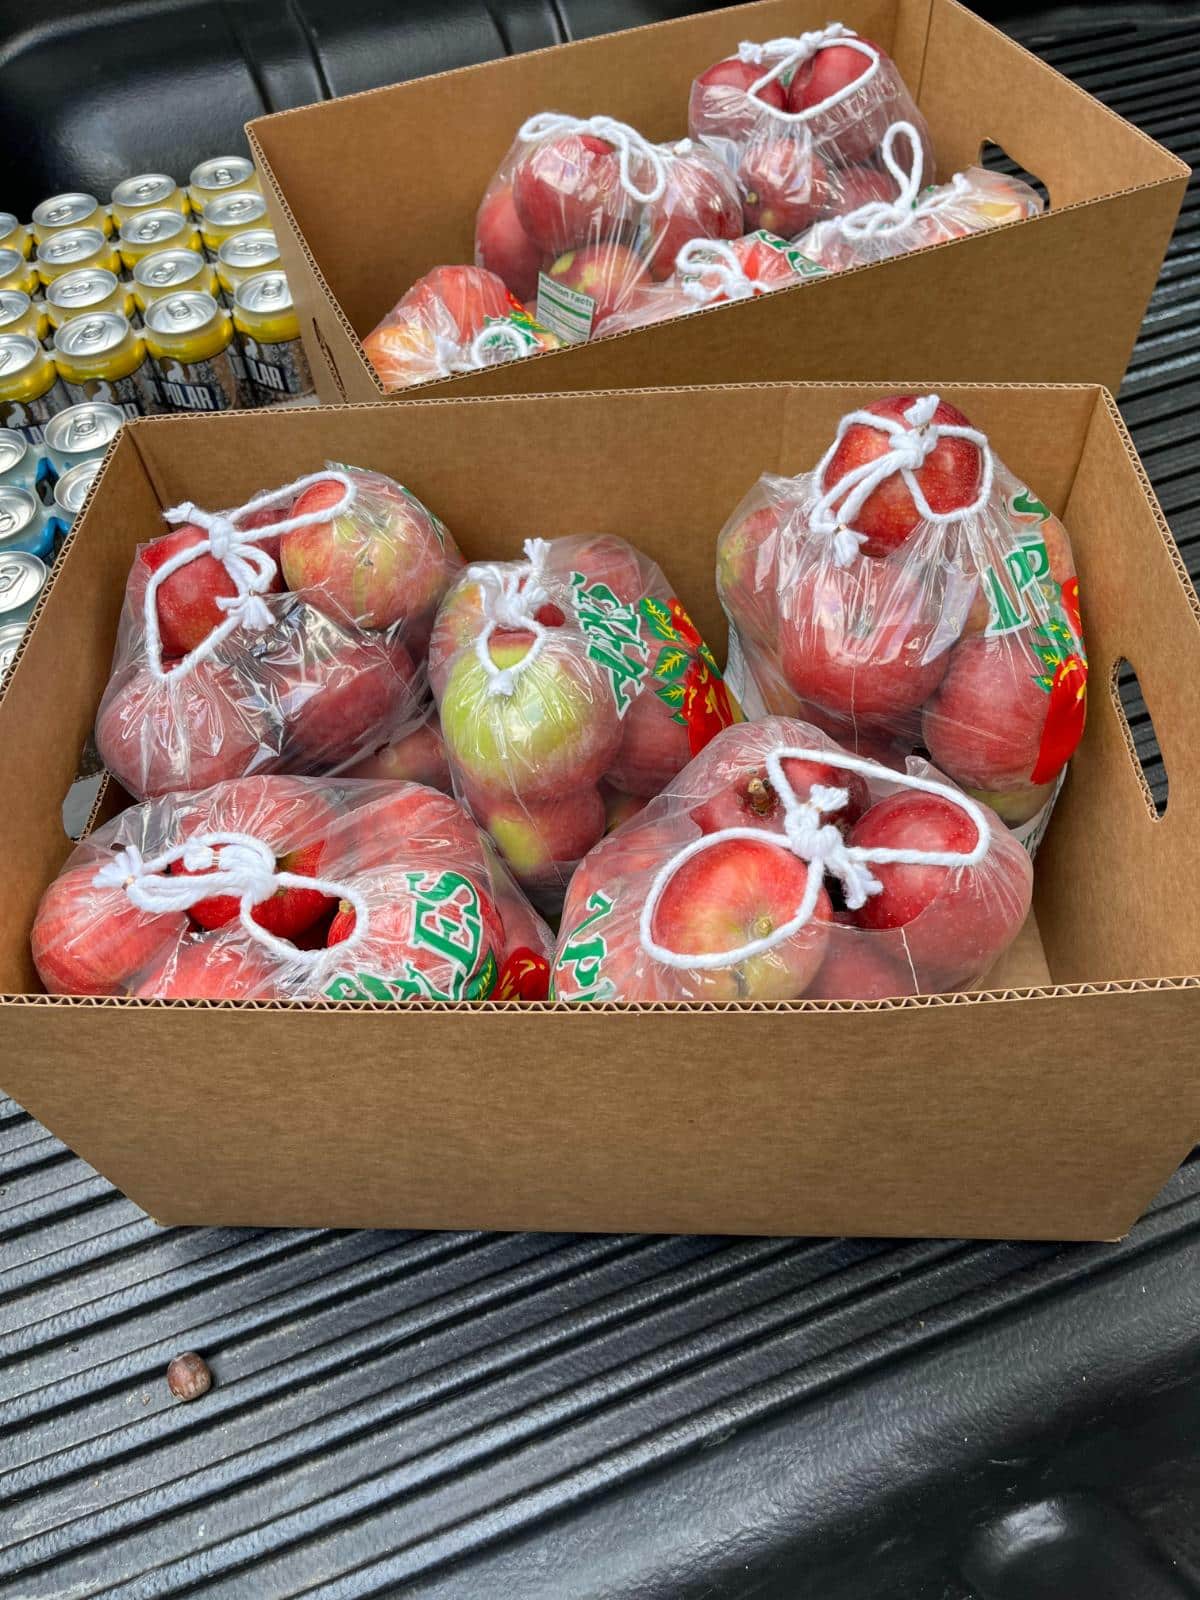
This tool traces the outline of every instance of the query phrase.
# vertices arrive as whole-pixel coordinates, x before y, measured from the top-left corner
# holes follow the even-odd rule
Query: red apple
[[[248,937],[210,936],[184,938],[130,993],[139,998],[150,999],[268,1000],[284,997],[279,979],[280,967],[266,952],[253,945]]]
[[[417,783],[402,782],[349,786],[346,798],[350,808],[329,837],[329,876],[393,867],[415,861],[445,866],[476,877],[486,871],[484,845],[477,827],[457,799]]]
[[[302,630],[300,651],[281,648],[274,665],[279,680],[272,685],[286,730],[284,754],[288,765],[301,770],[328,769],[362,754],[390,731],[410,720],[418,710],[413,664],[403,644],[383,636],[355,636],[327,624],[316,623]]]
[[[417,311],[426,323],[438,326],[448,318],[451,333],[456,332],[460,342],[468,342],[483,328],[486,318],[505,316],[511,309],[507,288],[499,274],[474,265],[456,264],[436,267],[415,282],[397,304],[397,310],[402,308]]]
[[[435,714],[431,713],[428,721],[379,750],[348,770],[345,776],[358,779],[403,780],[428,786],[447,794],[451,793],[451,780],[444,744]]]
[[[897,182],[885,170],[863,165],[849,167],[837,172],[831,185],[831,213],[837,215],[842,215],[869,203],[882,201],[893,202],[899,193]]]
[[[338,517],[287,532],[281,540],[281,559],[287,585],[336,620],[367,628],[386,628],[400,622],[429,628],[437,605],[463,561],[444,527],[416,498],[380,474],[354,472],[358,495],[352,508]],[[299,496],[293,509],[295,516],[317,513],[337,504],[344,494],[340,484],[328,480],[312,485]]]
[[[950,653],[947,673],[922,713],[923,740],[935,764],[962,785],[978,790],[1027,790],[1036,762],[1050,704],[1050,694],[1038,685],[1037,678],[1046,670],[1019,634],[964,637]]]
[[[862,557],[843,568],[818,561],[788,585],[780,618],[780,659],[785,680],[798,695],[856,723],[864,719],[893,718],[924,703],[946,673],[949,654],[937,638],[938,609],[920,583],[896,566]]]
[[[553,542],[547,566],[569,587],[573,588],[572,573],[582,573],[589,588],[598,585],[606,586],[620,603],[633,606],[648,593],[656,593],[660,586],[665,590],[659,598],[668,598],[664,585],[650,587],[651,580],[638,553],[624,540],[608,534]]]
[[[830,211],[836,192],[836,178],[806,139],[792,134],[772,134],[752,140],[741,151],[737,175],[743,194],[744,225],[747,231],[762,229],[790,240]]]
[[[277,870],[307,877],[321,877],[328,833],[338,813],[328,794],[311,781],[283,775],[257,775],[234,780],[213,789],[188,817],[183,836],[211,832],[247,833],[269,847],[275,856]],[[254,906],[251,919],[277,937],[293,939],[332,909],[332,899],[318,890],[287,885]],[[214,930],[239,917],[240,897],[223,893],[198,902],[190,909],[193,920],[206,930]],[[208,875],[216,866],[194,875],[179,859],[169,869],[177,876]]]
[[[494,679],[473,649],[462,651],[451,661],[438,702],[443,734],[450,761],[473,788],[499,799],[515,794],[525,801],[548,801],[596,783],[610,765],[621,739],[621,727],[607,682],[590,660],[579,652],[574,636],[559,642],[551,631],[535,661],[513,679],[511,693],[494,692]],[[493,664],[502,670],[521,662],[532,646],[533,634],[519,630],[496,630],[488,645]]]
[[[620,309],[630,297],[647,280],[647,267],[641,257],[619,242],[609,241],[575,248],[559,256],[548,269],[548,277],[568,288],[589,296],[596,302],[593,314],[593,328]]]
[[[806,890],[809,866],[787,850],[770,843],[736,838],[720,842],[685,861],[668,880],[656,908],[651,931],[656,943],[678,954],[706,954],[732,950],[769,935],[796,915]],[[751,1001],[779,1001],[798,997],[808,986],[822,963],[832,906],[822,887],[811,922],[773,949],[726,968],[688,970],[687,979],[699,998]]]
[[[899,938],[893,951],[889,935],[856,930],[848,933],[833,933],[829,936],[825,957],[819,972],[804,994],[804,999],[849,1000],[874,1000],[915,995],[919,990],[908,965],[897,958]],[[845,914],[835,913],[834,921],[842,921]]]
[[[514,798],[484,800],[477,813],[516,880],[534,898],[558,905],[575,866],[605,832],[605,805],[595,786],[577,789],[548,802],[522,802]]]
[[[227,620],[228,614],[216,601],[235,597],[237,590],[224,565],[207,553],[192,560],[164,579],[155,595],[162,657],[182,658],[204,641],[215,628]],[[207,532],[195,524],[187,523],[139,548],[136,560],[147,576],[154,573],[182,550],[206,541]],[[288,513],[286,509],[255,513],[238,523],[242,528],[252,528],[283,519]],[[279,538],[258,541],[277,562]],[[283,586],[278,569],[268,591],[280,591]]]
[[[648,663],[648,676],[623,717],[621,744],[606,774],[612,784],[629,794],[649,798],[660,793],[689,762],[692,755],[689,731],[685,722],[675,720],[676,707],[664,702],[656,692],[658,684],[653,675],[654,665],[662,649],[676,647],[663,644],[654,651]]]
[[[619,158],[613,144],[590,133],[569,133],[553,139],[529,142],[516,163],[512,181],[513,205],[522,229],[541,251],[557,256],[575,247],[612,239],[633,221],[635,204],[621,188]]]
[[[729,828],[756,826],[777,834],[783,834],[784,804],[769,777],[764,762],[746,763],[736,777],[691,811],[692,818],[704,833],[710,833]],[[834,765],[795,758],[784,758],[781,765],[789,785],[799,800],[806,801],[814,784],[848,790],[849,800],[840,811],[821,814],[821,823],[833,822],[844,831],[864,813],[870,803],[867,781],[860,775]]]
[[[720,535],[717,548],[716,577],[719,596],[743,639],[767,651],[774,651],[778,634],[777,567],[781,518],[776,506],[765,505],[728,524]]]
[[[105,861],[97,849],[85,860],[67,868],[47,888],[38,907],[31,932],[32,957],[46,991],[53,994],[111,995],[123,993],[135,976],[176,944],[188,930],[184,912],[149,913],[134,906],[121,886],[99,887],[93,881]]]
[[[982,477],[982,458],[979,448],[967,439],[941,437],[914,475],[929,505],[936,513],[948,512],[971,504],[979,493]],[[869,537],[862,549],[867,556],[885,556],[911,535],[921,520],[912,496],[899,471],[886,478],[868,497],[852,521],[855,529]],[[858,422],[847,429],[822,478],[821,489],[828,492],[847,472],[887,454],[892,445],[887,432]],[[901,424],[907,430],[912,431],[905,414],[917,398],[906,394],[873,402],[862,409]],[[970,426],[969,419],[955,407],[942,400],[932,417],[932,425]]]
[[[752,87],[771,70],[771,63],[752,65],[735,56],[720,61],[698,76],[692,85],[689,104],[689,130],[693,138],[716,137],[741,142],[754,129],[762,115],[762,106],[785,110],[787,99],[786,91],[778,79],[774,79],[751,96]]]
[[[948,988],[982,975],[1017,935],[1029,911],[1033,867],[1025,850],[995,817],[990,817],[988,854],[975,866],[952,867],[899,863],[870,863],[870,870],[883,887],[856,912],[860,926],[873,930],[903,928],[905,950],[923,990]],[[904,789],[874,804],[850,832],[850,847],[967,853],[975,847],[978,838],[975,822],[953,802],[940,796]]]
[[[830,142],[845,161],[866,161],[874,153],[892,118],[887,112],[888,87],[882,75],[896,70],[881,50],[880,68],[861,91],[810,119],[808,125],[815,140]],[[866,76],[872,67],[871,57],[850,44],[833,43],[821,49],[798,67],[789,85],[788,108],[793,113],[807,111]]]
[[[517,214],[511,184],[501,184],[490,189],[485,195],[476,218],[475,251],[478,265],[497,275],[518,300],[532,304],[536,296],[539,270],[546,261],[546,253],[525,231]]]
[[[277,710],[261,698],[247,678],[224,663],[203,660],[179,679],[157,682],[144,666],[131,665],[110,680],[98,713],[95,743],[106,766],[129,793],[140,799],[178,791],[203,789],[277,759],[282,735]]]
[[[667,157],[667,184],[662,196],[647,206],[642,223],[649,232],[648,267],[653,279],[666,279],[674,269],[676,255],[685,243],[696,238],[735,240],[742,234],[742,206],[737,186],[731,171],[706,151],[698,148],[688,154],[673,154]]]

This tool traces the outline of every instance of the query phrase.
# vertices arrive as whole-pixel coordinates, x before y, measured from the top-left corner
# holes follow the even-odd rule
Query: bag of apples
[[[796,249],[823,270],[835,271],[885,260],[931,244],[944,242],[1006,223],[1035,216],[1044,209],[1040,196],[1024,181],[974,166],[954,175],[948,183],[922,189],[922,154],[912,126],[900,121],[889,128],[881,146],[881,158],[898,185],[896,199],[871,201],[850,212],[819,221],[796,240]],[[910,166],[902,165],[900,144],[908,153]]]
[[[901,773],[849,754],[815,726],[777,716],[727,728],[640,814],[598,845],[582,862],[569,887],[554,958],[551,996],[572,1002],[780,1002],[799,999],[873,1000],[963,988],[983,977],[1016,936],[1030,911],[1033,863],[991,810],[972,800],[917,757]]]
[[[689,104],[689,128],[692,138],[711,148],[737,177],[747,232],[761,228],[793,240],[821,218],[849,211],[869,202],[895,199],[897,182],[882,160],[879,149],[890,125],[902,120],[911,130],[915,156],[932,181],[935,163],[928,129],[891,59],[877,46],[836,22],[821,30],[762,43],[742,42],[735,56],[712,65],[693,82]]]
[[[389,391],[494,365],[559,347],[562,341],[536,321],[496,274],[476,266],[456,265],[437,267],[415,282],[363,341],[363,350],[385,388]]]
[[[711,305],[757,297],[823,274],[825,270],[787,242],[761,230],[730,242],[717,240],[691,240],[678,251],[674,270],[664,282],[645,285],[628,298],[623,308],[603,320],[596,328],[597,337],[608,336],[690,313]]]
[[[472,565],[449,593],[439,610],[430,649],[430,676],[455,789],[496,843],[513,875],[538,906],[555,913],[575,865],[604,833],[608,817],[628,814],[619,796],[638,801],[657,794],[736,713],[715,661],[659,567],[624,541],[612,536],[574,536],[526,542],[526,561]]]
[[[537,321],[568,343],[584,342],[643,285],[669,277],[680,247],[692,238],[735,239],[743,233],[740,198],[730,172],[711,153],[687,140],[656,146],[627,124],[601,115],[585,119],[547,112],[526,121],[481,201],[476,223],[476,262],[499,276],[519,301],[536,300]]]
[[[382,475],[347,466],[319,472],[222,513],[205,513],[189,503],[163,513],[176,530],[139,547],[129,575],[110,680],[97,715],[96,743],[108,769],[137,799],[209,786],[223,779],[261,771],[321,772],[352,764],[422,720],[428,641],[437,604],[464,563],[446,527],[405,488]]]
[[[53,994],[130,995],[150,999],[343,999],[347,1000],[545,998],[551,935],[516,888],[479,831],[454,800],[420,785],[263,775],[234,779],[195,794],[172,794],[131,808],[81,842],[41,900],[32,931],[32,953],[44,986]]]
[[[991,805],[1033,850],[1085,723],[1087,672],[1073,554],[1063,524],[995,458],[986,438],[954,407],[929,394],[883,399],[843,417],[831,446],[814,471],[792,479],[764,475],[727,524],[718,541],[717,584],[731,624],[729,676],[746,709],[799,716],[824,728],[846,748],[891,762],[921,750],[970,795]]]

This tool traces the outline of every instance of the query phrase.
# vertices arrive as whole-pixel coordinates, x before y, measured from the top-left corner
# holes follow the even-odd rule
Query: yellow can
[[[132,273],[132,288],[136,304],[143,312],[154,301],[179,292],[199,292],[216,297],[218,293],[217,275],[203,253],[184,248],[159,251],[143,257],[135,266]]]
[[[34,245],[33,238],[27,227],[19,221],[15,215],[7,212],[0,212],[0,249],[14,250],[27,259],[31,256]]]
[[[113,223],[111,215],[95,196],[85,193],[64,193],[47,198],[33,209],[31,227],[34,240],[39,244],[57,233],[84,228],[95,228],[107,237],[113,232]]]
[[[36,268],[16,250],[11,248],[0,248],[0,290],[16,290],[31,295],[41,286]]]
[[[128,416],[151,415],[163,410],[159,383],[141,337],[132,329],[127,318],[119,312],[101,312],[71,319],[57,330],[54,337],[55,362],[72,404],[97,401],[117,406]]]
[[[200,230],[206,252],[215,259],[222,243],[240,234],[265,227],[267,213],[265,199],[257,191],[243,191],[215,197],[209,202],[200,221]]]
[[[114,187],[111,197],[111,209],[115,225],[119,228],[128,218],[148,211],[171,210],[185,217],[190,215],[190,204],[186,192],[168,175],[160,173],[149,173],[127,177]]]
[[[278,270],[253,276],[237,288],[234,300],[233,321],[240,338],[247,375],[261,405],[309,400],[316,390],[300,336],[300,328],[286,276]]]
[[[96,228],[79,228],[54,234],[38,245],[35,259],[39,276],[43,284],[48,285],[57,278],[71,271],[89,267],[99,267],[119,275],[121,268],[120,258],[111,241]]]
[[[279,267],[279,250],[274,232],[266,228],[250,230],[230,237],[221,243],[216,256],[216,273],[221,288],[230,304],[238,287],[252,277]]]
[[[22,334],[40,340],[45,336],[47,321],[46,309],[43,302],[33,300],[28,294],[18,290],[0,290],[0,335]]]
[[[257,173],[252,162],[243,156],[209,158],[192,169],[189,179],[189,196],[193,212],[200,216],[210,201],[220,195],[259,189],[259,182]]]
[[[165,406],[176,411],[221,411],[254,404],[229,314],[208,294],[181,292],[152,301],[145,310],[145,343],[155,362]]]
[[[0,427],[20,432],[30,443],[41,444],[43,426],[56,413],[71,403],[53,362],[37,340],[27,335],[0,335]]]
[[[198,230],[192,220],[173,210],[159,209],[140,213],[125,220],[121,225],[118,243],[123,265],[130,271],[146,256],[165,250],[183,249],[200,253],[202,248]]]
[[[117,311],[128,317],[133,314],[134,300],[128,286],[111,271],[101,268],[83,268],[64,274],[46,288],[45,304],[50,326],[56,329],[77,316],[108,311]]]

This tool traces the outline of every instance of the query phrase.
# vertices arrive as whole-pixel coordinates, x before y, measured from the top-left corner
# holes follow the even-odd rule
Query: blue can
[[[23,550],[48,564],[54,560],[56,525],[43,502],[30,490],[14,485],[1,485],[0,490],[0,556]]]

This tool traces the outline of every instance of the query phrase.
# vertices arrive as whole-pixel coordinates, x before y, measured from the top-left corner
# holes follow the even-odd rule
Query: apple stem
[[[750,780],[747,786],[747,793],[750,807],[758,816],[766,815],[773,809],[776,799],[774,790],[768,781],[756,776]]]

